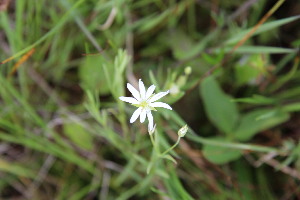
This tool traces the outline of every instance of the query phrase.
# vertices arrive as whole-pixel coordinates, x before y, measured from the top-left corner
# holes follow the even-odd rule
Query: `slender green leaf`
[[[240,47],[234,51],[235,53],[244,54],[248,53],[249,54],[255,54],[259,53],[270,54],[281,54],[290,53],[294,53],[298,50],[295,49],[287,48],[276,47],[264,46],[242,46]],[[220,53],[223,51],[227,53],[232,51],[232,47],[226,47],[224,48],[219,48],[212,50],[212,52],[216,53]]]
[[[266,23],[260,26],[256,32],[252,35],[254,36],[258,34],[263,32],[268,31],[286,24],[299,19],[300,17],[300,15],[296,15],[298,16],[294,16],[278,20]],[[235,33],[234,36],[226,41],[225,40],[225,44],[232,44],[237,42],[247,35],[251,30],[253,28],[250,28],[244,31],[238,32],[240,33]]]
[[[267,105],[276,103],[276,99],[271,98],[262,96],[260,95],[254,95],[251,97],[245,98],[241,98],[235,99],[232,101],[237,102],[246,103],[250,104]]]
[[[288,120],[289,118],[289,114],[275,109],[262,109],[254,111],[253,111],[246,114],[241,117],[241,120],[237,128],[234,132],[235,136],[235,138],[241,141],[246,141],[252,138],[253,136],[261,131],[271,128],[284,122]]]

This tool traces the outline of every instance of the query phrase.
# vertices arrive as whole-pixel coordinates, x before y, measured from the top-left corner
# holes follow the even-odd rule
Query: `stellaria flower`
[[[138,108],[133,114],[131,118],[130,119],[130,123],[132,123],[136,121],[139,116],[140,116],[140,122],[143,123],[147,117],[149,122],[148,126],[148,130],[153,130],[154,128],[153,116],[151,112],[152,110],[154,111],[158,111],[154,108],[156,107],[160,107],[172,110],[172,109],[168,104],[161,102],[154,102],[161,98],[169,93],[169,90],[165,92],[160,92],[156,94],[153,94],[153,93],[155,89],[155,85],[151,85],[146,92],[144,84],[140,78],[139,81],[139,91],[134,88],[131,84],[127,83],[127,87],[128,89],[131,93],[133,97],[119,97],[120,100],[130,103]]]

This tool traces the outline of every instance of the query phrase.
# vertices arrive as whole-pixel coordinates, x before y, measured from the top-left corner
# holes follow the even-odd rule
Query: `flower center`
[[[144,100],[145,101],[141,101],[140,104],[132,104],[133,106],[140,107],[144,109],[149,109],[155,111],[157,111],[154,107],[150,106],[148,102]]]
[[[145,108],[147,108],[149,104],[145,101],[143,101],[140,103],[140,107]]]

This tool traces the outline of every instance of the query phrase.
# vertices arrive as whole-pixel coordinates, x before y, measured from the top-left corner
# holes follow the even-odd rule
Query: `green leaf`
[[[174,168],[170,168],[168,172],[169,172],[170,178],[166,179],[164,179],[164,182],[169,195],[170,199],[191,200],[195,199],[186,191],[186,190],[178,177],[177,173]]]
[[[159,13],[155,13],[145,20],[143,24],[139,24],[142,25],[138,28],[138,32],[141,33],[149,31],[155,27],[159,25],[164,23],[166,18],[169,16],[172,10],[173,9],[168,9],[166,10],[160,14]]]
[[[174,57],[179,60],[187,60],[192,58],[198,54],[200,54],[207,45],[207,43],[216,38],[218,33],[220,32],[216,31],[215,31],[198,41],[194,41],[186,34],[182,31],[176,31],[174,30],[167,40],[170,44]]]
[[[253,35],[254,36],[260,33],[276,28],[288,23],[289,23],[300,18],[300,15],[296,16],[294,16],[278,20],[263,24],[264,25],[261,25]],[[250,28],[244,31],[239,31],[239,33],[238,34],[234,33],[234,36],[225,42],[225,44],[232,44],[237,42],[247,35],[251,30],[253,28]]]
[[[15,162],[9,162],[5,160],[0,158],[0,172],[5,172],[13,174],[17,176],[19,176],[29,178],[35,178],[36,176],[36,174],[32,169],[24,167],[24,166]]]
[[[81,66],[79,68],[79,76],[81,84],[84,88],[88,90],[100,92],[100,94],[105,94],[109,93],[109,88],[107,83],[105,79],[104,68],[103,70],[102,64],[105,62],[102,56],[94,56],[90,55],[92,56],[87,56],[85,60]]]
[[[213,163],[218,164],[225,164],[231,161],[237,160],[237,159],[241,157],[242,153],[242,152],[238,150],[225,147],[210,145],[205,144],[203,148],[203,154],[207,160],[208,160]],[[217,141],[223,141],[227,139],[219,137],[217,138],[209,138],[209,139]]]
[[[252,168],[248,163],[243,161],[244,160],[239,160],[232,165],[234,173],[235,171],[235,176],[238,183],[241,194],[243,194],[243,200],[249,200],[258,199],[256,195],[258,195],[252,191],[256,191],[250,186],[253,184],[253,175]],[[235,198],[238,199],[240,198]]]
[[[297,75],[296,74],[299,66],[299,62],[295,61],[293,66],[290,71],[286,74],[282,76],[280,76],[272,86],[271,89],[271,91],[274,91],[283,86],[289,81],[291,81],[294,77],[294,79],[298,79]]]
[[[240,47],[234,51],[235,53],[246,54],[246,53],[253,54],[257,54],[261,53],[268,54],[278,54],[293,53],[297,51],[296,49],[286,48],[277,47],[265,46],[242,46]],[[234,47],[227,47],[223,48],[217,48],[211,51],[214,53],[219,53],[223,51],[226,53],[231,52],[233,48]]]
[[[201,93],[203,100],[206,113],[211,122],[215,124],[220,130],[228,134],[229,135],[231,135],[234,128],[238,119],[239,115],[235,102],[230,101],[232,98],[227,95],[223,92],[215,79],[211,76],[203,80],[201,87]]]
[[[265,67],[267,65],[265,56],[261,54],[254,54],[247,56],[243,56],[243,57],[242,61],[237,63],[234,67],[235,77],[236,80],[238,85],[248,84],[252,84],[258,82],[258,81],[261,77],[267,73]]]
[[[80,147],[87,150],[92,150],[93,146],[93,140],[92,135],[85,130],[81,125],[73,123],[68,123],[64,125],[64,132],[67,137],[73,142]]]
[[[299,112],[300,110],[300,103],[290,103],[292,104],[288,104],[283,107],[283,110],[287,112]]]
[[[177,164],[177,162],[172,156],[168,155],[165,155],[161,158],[166,159],[171,161],[175,164]]]
[[[234,132],[235,136],[235,138],[241,141],[246,141],[252,138],[253,136],[261,131],[265,130],[280,124],[288,120],[289,118],[289,114],[275,109],[262,109],[264,110],[259,110],[250,112],[242,116],[241,120],[237,128]]]
[[[232,101],[237,102],[239,102],[251,104],[266,105],[272,104],[276,103],[276,99],[271,98],[262,96],[260,95],[253,95],[252,97],[242,98],[235,99]]]

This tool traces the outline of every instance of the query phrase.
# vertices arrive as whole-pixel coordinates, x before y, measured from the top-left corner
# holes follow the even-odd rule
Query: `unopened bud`
[[[173,95],[177,95],[180,91],[179,87],[175,84],[172,84],[171,88],[170,89],[170,94]]]
[[[153,127],[148,127],[148,132],[151,136],[155,131],[156,127],[156,123]]]
[[[188,67],[185,67],[184,71],[186,75],[190,75],[192,71],[192,68],[190,66],[186,66]]]
[[[188,130],[188,126],[187,125],[183,126],[183,127],[179,129],[178,133],[179,137],[184,137]]]

